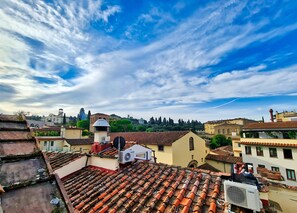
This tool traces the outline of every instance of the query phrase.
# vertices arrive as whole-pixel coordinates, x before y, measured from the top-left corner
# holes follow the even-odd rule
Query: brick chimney
[[[269,110],[270,114],[270,118],[271,122],[274,122],[273,113],[273,109],[271,109]]]

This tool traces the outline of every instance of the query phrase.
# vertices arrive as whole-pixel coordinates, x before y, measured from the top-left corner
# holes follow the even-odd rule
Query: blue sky
[[[21,110],[37,114],[56,113],[60,107],[69,115],[76,115],[81,107],[93,112],[114,113],[119,115],[148,118],[154,116],[189,119],[197,119],[203,121],[239,117],[258,119],[264,118],[268,121],[270,108],[279,111],[296,109],[297,83],[297,2],[292,0],[272,1],[227,0],[219,1],[186,0],[182,1],[144,1],[138,0],[98,1],[94,0],[82,1],[70,1],[54,0],[48,1],[18,0],[1,0],[0,5],[0,113],[11,113]]]

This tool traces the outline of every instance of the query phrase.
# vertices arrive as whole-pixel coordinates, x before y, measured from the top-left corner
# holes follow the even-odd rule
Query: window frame
[[[264,156],[264,154],[263,147],[261,146],[256,146],[256,152],[257,156]],[[259,149],[260,149],[260,150],[259,151]]]
[[[54,141],[51,141],[50,144],[51,147],[54,146]]]
[[[189,150],[192,151],[195,149],[194,144],[194,139],[195,138],[191,137],[189,139]]]
[[[269,156],[272,158],[277,158],[278,157],[277,152],[277,148],[273,147],[269,147]],[[272,155],[272,154],[271,150],[275,150],[275,155]]]
[[[295,170],[290,169],[286,169],[286,173],[287,179],[288,180],[296,181],[296,174]],[[293,175],[295,177],[290,177],[290,178],[288,177]]]
[[[252,155],[252,151],[251,146],[245,146],[245,154],[248,155]],[[249,150],[249,152],[246,151]]]
[[[293,156],[292,149],[283,149],[283,153],[284,159],[293,159]],[[290,157],[286,157],[286,155],[289,153],[285,154],[285,150],[289,150],[290,152]]]
[[[271,171],[275,171],[279,172],[280,171],[279,167],[277,167],[271,166]]]
[[[258,167],[261,168],[266,168],[265,165],[261,164],[258,164]]]
[[[163,152],[164,150],[164,145],[158,145],[158,151],[159,151]]]

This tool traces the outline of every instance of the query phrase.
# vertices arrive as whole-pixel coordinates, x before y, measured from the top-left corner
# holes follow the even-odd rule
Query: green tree
[[[64,113],[63,120],[63,125],[67,124],[66,123],[66,113]]]
[[[121,119],[117,120],[114,120],[110,122],[110,131],[113,132],[128,132],[133,130],[133,126],[131,121],[128,119]]]
[[[91,113],[90,109],[88,112],[87,119],[90,120]]]
[[[89,129],[90,121],[88,120],[81,120],[77,122],[77,127],[82,128],[88,130]]]
[[[210,146],[213,150],[214,149],[218,147],[229,145],[233,144],[232,143],[232,140],[230,138],[226,138],[226,136],[225,135],[217,134],[219,135],[214,135],[216,136],[212,137],[210,144]]]

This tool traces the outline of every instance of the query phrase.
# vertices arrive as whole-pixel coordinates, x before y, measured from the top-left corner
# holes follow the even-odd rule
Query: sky
[[[66,115],[77,115],[81,107],[96,113],[116,114],[122,116],[129,115],[136,118],[165,117],[178,118],[203,121],[242,117],[259,120],[263,117],[268,121],[270,108],[278,112],[296,110],[297,104],[297,0],[260,0],[256,1],[244,0],[217,1],[199,0],[170,1],[122,0],[109,1],[97,0],[74,1],[52,0],[0,0],[0,113],[11,113],[23,111],[46,116],[50,113],[57,113],[59,108],[63,108]]]

